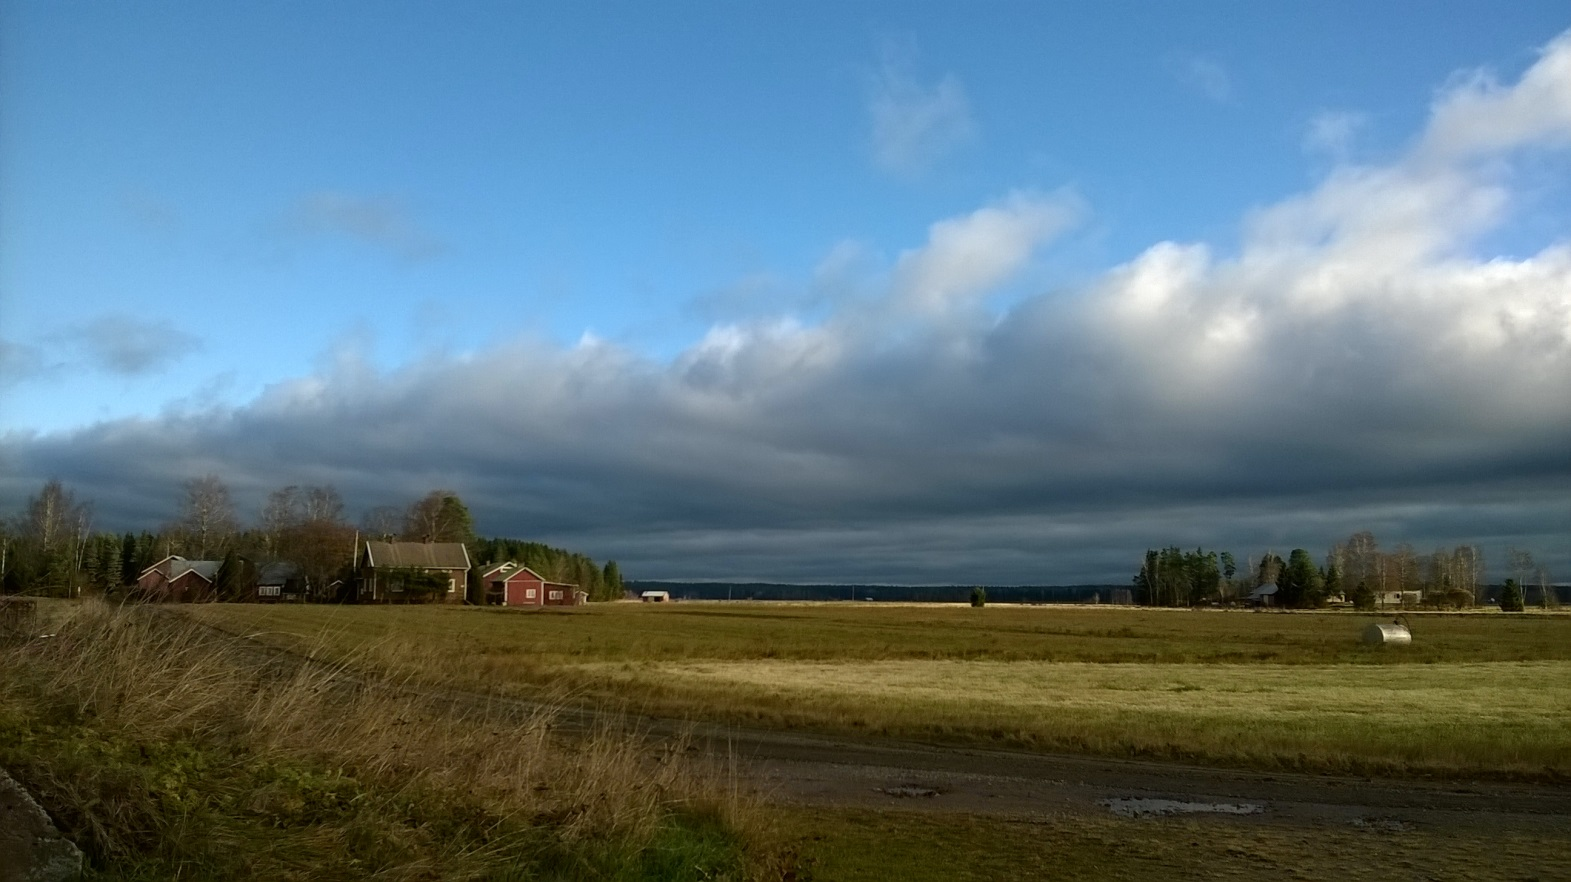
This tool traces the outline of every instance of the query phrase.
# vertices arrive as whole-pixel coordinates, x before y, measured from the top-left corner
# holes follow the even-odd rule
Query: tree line
[[[1417,553],[1410,544],[1401,544],[1383,551],[1372,533],[1364,530],[1333,546],[1319,564],[1305,548],[1293,549],[1286,560],[1269,551],[1240,567],[1233,553],[1203,550],[1186,551],[1175,546],[1148,550],[1133,581],[1136,603],[1157,606],[1190,606],[1241,601],[1261,586],[1276,585],[1270,604],[1292,608],[1314,608],[1336,601],[1349,602],[1359,609],[1373,609],[1390,596],[1435,607],[1461,608],[1488,602],[1484,554],[1475,544],[1436,549],[1428,554]],[[1558,604],[1546,567],[1540,565],[1529,551],[1511,547],[1507,553],[1506,569],[1511,573],[1498,597],[1503,609],[1521,609],[1531,589],[1536,588],[1538,602],[1546,607]]]
[[[58,480],[48,480],[14,517],[0,519],[0,592],[65,597],[83,593],[124,594],[148,568],[171,555],[219,562],[213,592],[222,600],[246,598],[264,566],[288,564],[309,588],[311,600],[345,600],[326,591],[336,580],[348,584],[363,540],[464,543],[469,550],[473,578],[486,565],[510,559],[533,569],[549,580],[576,584],[596,601],[620,597],[625,588],[615,560],[600,566],[586,555],[514,538],[478,538],[468,508],[452,490],[434,490],[404,507],[382,506],[368,510],[356,525],[346,518],[344,500],[333,486],[286,486],[270,492],[253,523],[242,523],[228,486],[215,474],[184,481],[177,502],[177,517],[156,529],[118,534],[93,529],[93,507]]]

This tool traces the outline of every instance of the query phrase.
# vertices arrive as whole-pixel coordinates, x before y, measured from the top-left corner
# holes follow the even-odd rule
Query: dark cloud
[[[355,508],[404,503],[437,486],[460,491],[484,532],[524,536],[619,559],[631,576],[923,582],[1126,582],[1146,547],[1170,544],[1230,548],[1240,557],[1303,546],[1316,552],[1360,529],[1423,551],[1476,540],[1498,564],[1506,545],[1528,547],[1562,579],[1571,571],[1571,454],[1571,248],[1557,245],[1525,259],[1472,257],[1467,248],[1506,215],[1510,155],[1563,144],[1571,119],[1571,38],[1545,52],[1556,79],[1529,72],[1530,91],[1470,82],[1436,100],[1436,123],[1388,167],[1337,169],[1316,189],[1250,215],[1239,255],[1219,260],[1203,246],[1161,242],[1077,292],[1027,298],[1002,316],[988,310],[988,294],[1017,276],[1081,208],[1072,196],[1019,194],[932,226],[928,241],[895,260],[876,295],[845,299],[821,322],[787,318],[719,325],[669,363],[595,340],[560,349],[521,339],[461,358],[434,358],[382,373],[346,352],[317,374],[277,384],[247,406],[107,423],[60,435],[6,437],[3,488],[15,500],[55,474],[95,500],[104,523],[148,525],[167,515],[183,478],[217,472],[250,507],[278,485],[334,483]],[[1474,117],[1500,123],[1486,132],[1468,127]],[[1515,139],[1497,137],[1515,119]]]
[[[91,365],[111,373],[129,376],[145,375],[164,369],[203,347],[202,341],[196,334],[181,328],[169,321],[148,322],[125,315],[110,315],[97,318],[72,329],[59,339],[73,343]]]

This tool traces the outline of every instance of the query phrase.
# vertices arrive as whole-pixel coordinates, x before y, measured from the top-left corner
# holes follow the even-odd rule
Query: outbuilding
[[[671,599],[669,592],[662,590],[648,590],[641,592],[640,597],[641,601],[646,603],[657,602],[669,602]]]

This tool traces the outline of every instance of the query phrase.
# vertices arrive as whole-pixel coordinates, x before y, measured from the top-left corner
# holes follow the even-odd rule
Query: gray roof
[[[1277,584],[1273,583],[1266,583],[1255,589],[1249,596],[1251,599],[1268,597],[1277,593],[1279,589]]]
[[[366,564],[375,567],[413,567],[468,570],[470,566],[466,548],[462,543],[381,542],[369,540],[366,544]]]
[[[221,565],[221,561],[201,560],[188,560],[177,555],[171,555],[148,570],[158,569],[163,572],[168,580],[173,581],[189,572],[193,572],[210,583],[215,580],[217,572]]]
[[[273,562],[259,568],[257,580],[257,585],[284,585],[290,580],[300,576],[299,567],[292,563],[284,562]]]

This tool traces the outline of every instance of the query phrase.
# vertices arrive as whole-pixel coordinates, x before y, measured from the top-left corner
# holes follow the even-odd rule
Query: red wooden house
[[[184,602],[208,601],[215,599],[214,584],[221,561],[191,561],[177,555],[171,555],[147,568],[139,575],[135,591],[139,598],[151,601]]]
[[[587,594],[573,584],[548,581],[528,567],[508,561],[492,565],[480,573],[479,580],[483,595],[479,601],[489,605],[530,607],[579,605],[587,601]]]

